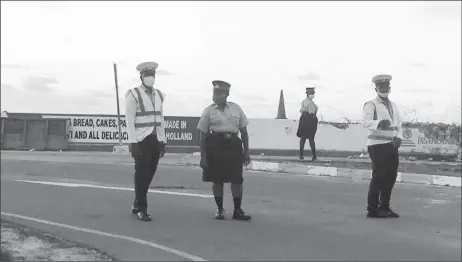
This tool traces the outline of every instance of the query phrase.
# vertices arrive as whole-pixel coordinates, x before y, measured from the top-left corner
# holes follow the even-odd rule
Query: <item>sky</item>
[[[117,64],[121,113],[124,114],[124,95],[126,91],[140,84],[139,73],[135,68],[137,64],[146,61],[156,61],[159,65],[155,87],[166,93],[164,114],[168,116],[200,116],[205,107],[212,103],[212,80],[224,80],[232,85],[229,100],[240,104],[249,118],[276,118],[281,89],[284,93],[286,116],[297,120],[301,101],[305,98],[304,90],[310,85],[316,85],[316,99],[321,120],[341,122],[361,120],[363,103],[377,96],[371,80],[374,75],[385,73],[393,76],[390,98],[397,103],[405,120],[409,121],[461,123],[461,2],[371,1],[346,2],[284,1],[253,2],[247,1],[172,2],[148,1],[25,2],[1,1],[1,110],[11,112],[79,114],[117,114],[113,64]]]

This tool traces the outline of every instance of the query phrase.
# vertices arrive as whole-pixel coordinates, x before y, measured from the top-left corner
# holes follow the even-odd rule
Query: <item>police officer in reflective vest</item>
[[[401,145],[402,141],[402,132],[401,128],[402,120],[397,105],[389,99],[391,75],[378,75],[372,78],[378,97],[364,104],[363,115],[363,126],[368,129],[367,145],[369,154],[372,161],[372,177],[369,188],[368,197],[367,216],[377,218],[399,218],[398,214],[391,210],[390,203],[391,193],[397,177],[398,172],[399,160],[398,149]]]
[[[135,173],[134,177],[135,195],[135,200],[132,209],[132,213],[136,215],[140,221],[151,221],[152,219],[147,210],[147,194],[151,182],[157,169],[159,159],[164,156],[166,142],[163,109],[163,102],[165,97],[165,93],[153,87],[155,81],[156,71],[158,64],[154,62],[145,62],[138,65],[136,68],[140,73],[141,85],[130,90],[125,94],[126,104],[126,119],[128,135],[131,145],[131,154],[135,162]]]
[[[206,108],[203,112],[196,129],[200,130],[201,152],[201,160],[200,165],[203,170],[203,182],[213,182],[213,192],[216,204],[218,208],[214,218],[221,220],[225,218],[225,211],[223,207],[224,183],[231,183],[231,189],[234,202],[233,220],[249,220],[252,218],[242,210],[241,206],[243,191],[243,165],[247,166],[250,162],[249,147],[249,140],[247,130],[248,121],[246,115],[238,104],[227,101],[231,85],[225,81],[212,81],[213,87],[213,104]],[[242,141],[238,136],[240,131]]]

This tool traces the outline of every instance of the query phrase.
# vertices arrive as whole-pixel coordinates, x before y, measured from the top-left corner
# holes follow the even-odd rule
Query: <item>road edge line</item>
[[[111,233],[90,229],[73,226],[45,220],[21,215],[4,212],[0,212],[2,216],[12,217],[35,222],[43,224],[55,226],[69,229],[82,232],[89,233],[101,236],[105,236],[128,241],[152,247],[178,256],[192,261],[208,261],[202,258],[179,250],[144,240],[126,236]]]

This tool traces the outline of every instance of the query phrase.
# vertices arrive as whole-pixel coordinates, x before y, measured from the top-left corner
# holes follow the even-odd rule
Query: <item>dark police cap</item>
[[[392,76],[391,75],[383,74],[379,74],[381,75],[377,75],[372,78],[372,82],[377,85],[378,84],[389,82],[392,80]]]
[[[213,87],[214,85],[214,90],[229,91],[231,86],[230,84],[224,81],[218,80],[214,80],[216,81],[212,81]]]
[[[313,94],[315,93],[315,87],[307,87],[306,89],[306,93]]]

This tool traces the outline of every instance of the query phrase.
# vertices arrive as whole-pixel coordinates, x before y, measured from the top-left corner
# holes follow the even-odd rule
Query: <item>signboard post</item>
[[[121,127],[120,122],[121,122],[120,117],[120,111],[119,100],[118,85],[117,70],[117,66],[114,62],[113,65],[114,69],[115,85],[116,92],[117,106],[117,110],[118,124],[119,122],[118,127],[119,136],[118,134],[119,140],[119,145],[122,145]]]
[[[125,147],[122,143],[122,138],[121,123],[120,110],[119,101],[118,84],[117,71],[117,67],[116,63],[113,63],[114,72],[115,84],[116,93],[117,109],[117,115],[118,139],[119,144],[113,147],[113,152],[116,153],[120,153],[125,154],[129,153],[129,148],[126,144]]]

